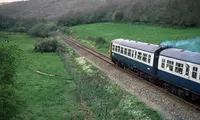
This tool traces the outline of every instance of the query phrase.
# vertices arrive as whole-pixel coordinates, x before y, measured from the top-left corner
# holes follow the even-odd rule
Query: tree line
[[[200,7],[200,1],[196,0],[143,0],[107,0],[107,4],[102,5],[95,10],[91,11],[80,11],[76,10],[70,11],[65,14],[64,14],[59,18],[58,23],[60,25],[65,25],[70,26],[80,24],[85,24],[99,22],[107,22],[112,21],[116,22],[133,23],[137,22],[163,25],[172,26],[184,26],[188,27],[199,26],[200,24],[200,13],[199,15]]]
[[[13,18],[6,16],[0,15],[0,30],[11,32],[19,32],[26,33],[33,36],[45,38],[46,37],[48,37],[50,31],[54,31],[57,30],[57,27],[55,23],[53,22],[49,22],[45,20],[41,19],[29,19],[17,18]]]
[[[101,22],[110,22],[137,23],[143,23],[163,25],[172,26],[185,26],[187,27],[200,26],[200,13],[199,15],[200,7],[200,0],[105,0],[105,4],[96,5],[86,8],[82,9],[76,8],[72,9],[53,21],[56,22],[57,20],[58,25],[65,26],[71,26],[81,24],[85,24]],[[8,29],[15,32],[26,32],[30,30],[34,25],[38,23],[43,23],[47,21],[43,19],[38,20],[34,18],[24,19],[26,18],[12,18],[0,15],[0,29]],[[43,34],[39,36],[47,36]],[[48,31],[47,29],[43,31]],[[45,27],[40,27],[43,28]]]

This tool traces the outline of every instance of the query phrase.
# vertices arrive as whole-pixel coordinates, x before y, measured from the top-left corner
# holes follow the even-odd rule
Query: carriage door
[[[187,77],[187,79],[190,79],[190,65],[189,64],[185,64],[185,77]]]

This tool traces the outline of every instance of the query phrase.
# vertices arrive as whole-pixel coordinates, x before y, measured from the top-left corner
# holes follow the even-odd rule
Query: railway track
[[[103,54],[99,52],[92,48],[86,47],[88,46],[83,45],[76,41],[71,38],[65,36],[59,33],[56,33],[56,35],[57,35],[66,40],[67,40],[77,46],[84,50],[85,50],[90,53],[103,60],[106,62],[111,63],[109,64],[113,64],[109,56]]]
[[[188,101],[175,95],[174,94],[167,91],[161,87],[154,84],[137,75],[136,73],[127,69],[121,68],[121,67],[116,65],[111,61],[110,57],[106,55],[101,53],[94,49],[81,44],[82,43],[80,43],[76,41],[71,38],[65,36],[60,33],[56,32],[56,35],[62,38],[63,39],[68,41],[78,47],[88,52],[102,60],[106,62],[115,67],[115,68],[125,72],[138,79],[141,80],[155,88],[158,89],[163,92],[172,97],[174,97],[180,101],[185,103],[186,104],[187,104],[197,110],[200,111],[200,105],[195,103],[193,103],[190,101]]]

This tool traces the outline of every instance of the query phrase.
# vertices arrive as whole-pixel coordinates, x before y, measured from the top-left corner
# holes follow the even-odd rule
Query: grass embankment
[[[70,70],[73,75],[74,75],[75,81],[78,87],[78,91],[80,95],[80,99],[86,102],[87,106],[89,107],[90,111],[92,111],[96,119],[101,120],[107,119],[108,120],[132,120],[130,119],[139,120],[157,120],[161,119],[161,116],[155,111],[149,108],[143,103],[139,101],[136,97],[123,90],[117,85],[110,80],[104,73],[97,68],[88,63],[84,58],[79,56],[68,46],[68,47],[65,54],[61,54],[66,67],[69,68],[74,68]]]
[[[7,40],[11,43],[16,44],[23,50],[23,54],[21,59],[21,63],[17,71],[17,76],[15,79],[16,93],[21,102],[18,103],[21,108],[20,113],[18,113],[14,120],[28,119],[37,120],[59,120],[81,119],[83,120],[86,116],[84,111],[80,105],[76,100],[76,94],[74,94],[76,89],[76,85],[72,80],[68,80],[69,76],[68,72],[64,67],[60,58],[58,54],[54,53],[37,53],[33,52],[34,44],[37,38],[33,38],[24,34],[11,33],[1,32],[1,35],[7,36]],[[36,73],[36,68],[43,72],[53,74],[64,75],[64,78],[46,76]],[[0,40],[3,41],[5,40]]]
[[[79,36],[84,37],[90,37],[88,36],[96,37],[94,36],[102,37],[106,39],[107,43],[103,45],[95,45],[94,43],[90,43],[86,42],[86,38],[84,41],[81,37],[78,40],[89,45],[94,46],[101,51],[105,53],[108,51],[109,44],[111,40],[119,38],[129,39],[151,43],[159,44],[167,40],[184,40],[186,39],[195,37],[200,36],[200,29],[198,28],[190,28],[180,29],[168,28],[156,26],[149,25],[135,24],[128,24],[110,23],[99,23],[95,24],[92,24],[75,26],[70,28]]]

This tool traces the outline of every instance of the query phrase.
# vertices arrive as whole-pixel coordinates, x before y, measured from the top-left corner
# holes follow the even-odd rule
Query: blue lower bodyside
[[[196,82],[194,82],[190,80],[188,80],[184,78],[171,74],[170,73],[159,70],[158,71],[158,75],[159,79],[163,80],[172,84],[179,86],[183,88],[188,89],[191,91],[196,92],[198,94],[200,94],[200,84]]]
[[[152,75],[153,77],[155,75],[155,71],[153,67],[150,66],[139,62],[128,58],[118,54],[112,53],[115,55],[111,56],[116,60],[119,61],[125,65],[126,66],[131,67],[135,67],[140,70],[147,73],[148,74]]]
[[[154,68],[150,66],[139,62],[128,58],[118,54],[112,53],[115,55],[111,56],[116,60],[124,64],[125,66],[130,67],[135,67],[140,70],[155,77],[158,77],[159,79],[167,82],[180,87],[182,88],[189,89],[189,90],[194,92],[198,94],[200,94],[200,84],[196,82],[189,80],[186,79],[175,75],[171,74],[170,73],[159,70],[157,71],[157,75]]]

